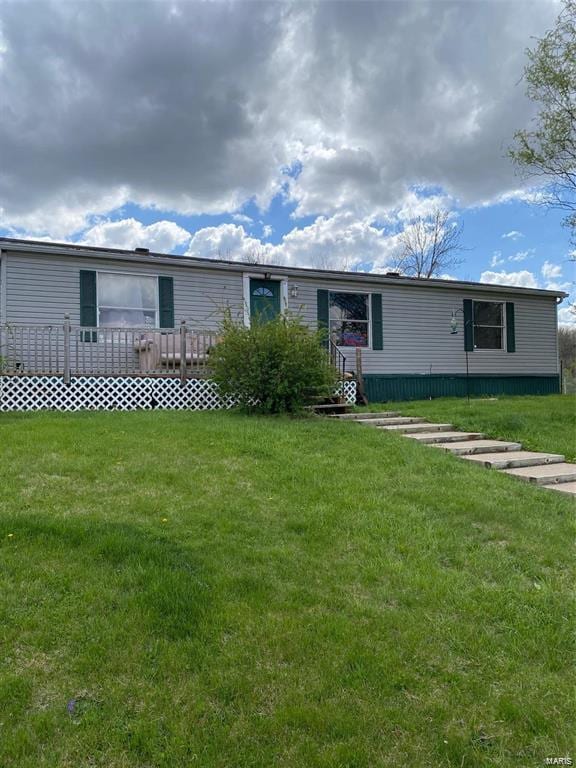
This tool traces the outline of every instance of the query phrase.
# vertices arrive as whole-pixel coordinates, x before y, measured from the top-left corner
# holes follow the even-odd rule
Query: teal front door
[[[281,309],[280,296],[280,281],[250,278],[250,314],[252,319],[261,322],[267,322],[273,319],[279,314]]]

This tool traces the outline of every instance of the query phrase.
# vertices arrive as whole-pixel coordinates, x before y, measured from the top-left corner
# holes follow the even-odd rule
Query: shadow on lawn
[[[103,592],[112,592],[115,603],[124,602],[129,610],[136,610],[139,619],[143,619],[152,633],[161,635],[171,640],[198,638],[202,631],[211,602],[210,586],[206,582],[202,567],[185,548],[155,532],[124,523],[102,523],[87,519],[47,519],[38,515],[18,516],[3,520],[0,530],[0,541],[6,541],[9,531],[13,534],[15,542],[23,543],[31,552],[25,557],[45,555],[51,559],[62,557],[64,568],[77,567],[78,586],[88,585],[98,595],[100,585]],[[42,572],[34,574],[34,564],[30,562],[30,578],[42,578]]]

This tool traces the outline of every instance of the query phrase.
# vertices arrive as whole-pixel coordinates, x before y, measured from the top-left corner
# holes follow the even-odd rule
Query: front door
[[[250,278],[250,312],[251,318],[261,322],[267,322],[273,319],[279,314],[281,309],[280,296],[280,281]]]

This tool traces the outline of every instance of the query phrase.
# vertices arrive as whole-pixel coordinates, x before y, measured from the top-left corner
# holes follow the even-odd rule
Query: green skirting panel
[[[525,375],[471,374],[468,379],[465,375],[453,374],[389,374],[385,375],[375,374],[364,375],[366,394],[370,402],[413,400],[444,397],[465,397],[469,391],[470,396],[512,395],[544,395],[561,393],[559,375]]]

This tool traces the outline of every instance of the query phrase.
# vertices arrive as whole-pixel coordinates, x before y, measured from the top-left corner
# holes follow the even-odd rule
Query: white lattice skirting
[[[67,385],[61,376],[0,376],[0,411],[31,411],[49,409],[62,411],[97,410],[174,409],[207,410],[233,406],[233,401],[222,402],[215,384],[208,379],[189,379],[183,387],[178,379],[147,377],[74,377]],[[356,381],[345,381],[342,385],[347,402],[354,403],[356,396]]]

